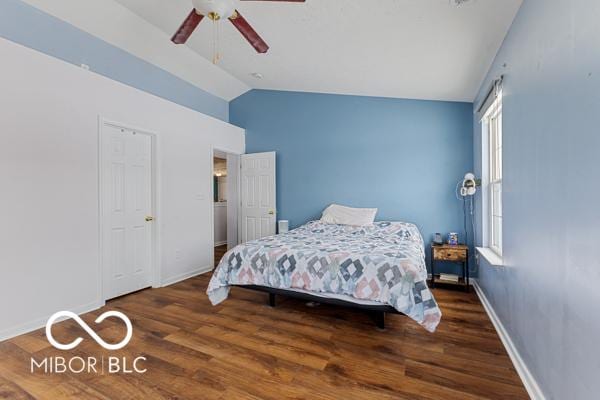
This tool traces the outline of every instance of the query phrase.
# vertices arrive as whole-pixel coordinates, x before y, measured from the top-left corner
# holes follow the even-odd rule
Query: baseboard
[[[169,286],[171,285],[198,275],[206,273],[211,271],[213,267],[207,266],[188,272],[171,277],[166,279],[162,281],[161,287]]]
[[[46,317],[40,318],[20,325],[16,327],[0,331],[0,342],[10,339],[14,337],[34,331],[43,327],[45,327],[48,319],[52,314],[50,314]],[[105,302],[94,302],[79,307],[65,308],[65,309],[73,312],[79,315],[96,310],[104,306]]]
[[[227,244],[227,241],[223,241],[219,242],[215,242],[214,247],[225,245]]]
[[[531,399],[536,400],[545,400],[545,397],[538,384],[521,357],[512,340],[494,310],[478,283],[476,279],[472,279],[472,284],[485,310],[493,324],[514,366],[526,389]]]
[[[45,326],[50,315],[25,323],[13,328],[6,329],[0,332],[0,342],[24,334],[37,330]],[[213,270],[211,266],[207,266],[195,270],[174,276],[163,281],[161,285],[162,287],[170,285]],[[94,302],[78,307],[64,308],[79,315],[98,309],[104,306],[106,302]]]

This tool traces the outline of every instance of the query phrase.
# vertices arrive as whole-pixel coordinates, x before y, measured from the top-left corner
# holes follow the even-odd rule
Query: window
[[[502,256],[502,94],[500,90],[494,100],[486,112],[483,118],[483,126],[484,132],[487,136],[488,150],[487,157],[488,161],[487,192],[487,225],[488,229],[487,236],[488,247],[494,251],[498,256]]]

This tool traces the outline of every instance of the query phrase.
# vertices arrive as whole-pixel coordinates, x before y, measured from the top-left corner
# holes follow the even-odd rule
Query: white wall
[[[2,70],[0,80],[0,339],[40,326],[49,315],[59,310],[83,311],[102,305],[98,241],[98,117],[158,133],[159,194],[159,211],[157,221],[160,233],[160,284],[169,283],[211,267],[212,241],[211,211],[212,207],[211,145],[234,153],[244,153],[244,130],[5,40],[0,39]]]
[[[159,67],[214,95],[229,101],[250,90],[249,86],[221,68],[204,58],[187,46],[173,46],[170,40],[170,36],[120,4],[113,0],[92,1],[70,0],[22,0],[27,3],[70,24]],[[173,5],[177,21],[182,20],[186,15],[179,15],[177,5]],[[190,10],[192,2],[188,2]]]

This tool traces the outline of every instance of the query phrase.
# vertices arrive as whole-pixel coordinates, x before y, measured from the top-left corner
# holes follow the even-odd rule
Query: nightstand
[[[467,292],[469,291],[469,248],[465,245],[431,245],[431,271],[432,275],[431,282],[431,288],[435,287],[436,274],[435,269],[436,262],[444,261],[445,262],[457,262],[462,263],[463,271],[463,277],[456,283],[445,281],[440,281],[439,283],[459,285],[464,287]]]

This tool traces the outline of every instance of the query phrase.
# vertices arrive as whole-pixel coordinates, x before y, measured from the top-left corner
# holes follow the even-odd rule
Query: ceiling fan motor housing
[[[214,20],[226,19],[234,15],[236,6],[236,0],[192,0],[193,5],[197,13],[208,17]]]

